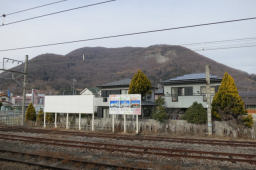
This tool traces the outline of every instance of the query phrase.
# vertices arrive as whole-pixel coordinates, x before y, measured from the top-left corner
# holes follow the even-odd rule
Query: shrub
[[[53,123],[55,118],[54,113],[46,113],[46,122],[49,123]]]
[[[253,119],[252,115],[248,115],[242,119],[244,126],[249,127],[247,128],[252,128],[253,124]]]
[[[165,107],[164,104],[165,106],[165,102],[163,98],[159,97],[156,101],[156,106],[152,115],[152,118],[161,122],[162,122],[168,118]]]
[[[200,104],[196,102],[194,102],[186,111],[184,117],[184,119],[188,121],[189,123],[200,124],[206,123],[207,119],[207,115],[206,110],[207,109],[203,108],[202,104]]]
[[[25,120],[28,121],[28,120],[32,121],[36,121],[36,112],[34,107],[32,103],[30,103],[26,111],[25,116]]]

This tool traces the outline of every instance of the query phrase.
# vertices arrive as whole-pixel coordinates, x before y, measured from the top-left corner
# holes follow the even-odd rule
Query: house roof
[[[90,88],[86,88],[81,91],[80,94],[82,94],[87,90],[91,91],[94,95],[97,95],[100,90],[100,89],[96,87],[92,87]]]
[[[127,78],[125,79],[124,79],[108,83],[101,85],[96,86],[99,87],[106,87],[104,88],[109,87],[129,87],[129,86],[131,79]]]
[[[256,105],[256,91],[250,91],[248,92],[239,92],[239,94],[243,100],[246,105]]]
[[[162,82],[165,85],[178,84],[182,84],[199,83],[206,83],[206,77],[205,73],[196,73],[194,74],[188,74],[181,76],[180,76],[166,80]],[[220,83],[222,79],[215,75],[210,75],[210,81],[216,83]]]

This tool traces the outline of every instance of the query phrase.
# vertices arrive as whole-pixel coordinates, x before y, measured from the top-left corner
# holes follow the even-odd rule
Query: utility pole
[[[209,65],[206,65],[205,69],[206,73],[206,89],[207,105],[207,115],[208,131],[208,135],[211,136],[212,134],[212,121],[211,106],[211,101],[210,86],[210,72]]]
[[[22,111],[22,123],[24,126],[25,114],[25,108],[26,94],[26,86],[28,67],[28,56],[27,54],[25,58],[24,69],[24,74],[23,89],[23,96]]]
[[[75,89],[75,83],[78,81],[76,79],[72,79],[72,93],[74,96],[76,92]]]

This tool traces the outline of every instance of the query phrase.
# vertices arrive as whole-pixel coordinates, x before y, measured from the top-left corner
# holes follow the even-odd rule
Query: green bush
[[[168,118],[168,116],[166,112],[165,105],[164,107],[165,103],[165,102],[163,98],[159,97],[156,101],[156,106],[153,112],[152,117],[152,118],[161,122],[162,122]]]
[[[252,115],[248,115],[242,119],[244,126],[249,127],[247,128],[252,128],[253,124],[253,119]]]
[[[196,102],[195,102],[187,109],[183,118],[189,122],[190,123],[198,124],[202,124],[206,123],[207,119],[207,115],[206,110],[207,109],[203,108],[202,104],[200,104]]]
[[[32,121],[36,121],[36,112],[34,107],[32,103],[30,103],[26,111],[25,116],[25,120],[28,121],[28,120]]]

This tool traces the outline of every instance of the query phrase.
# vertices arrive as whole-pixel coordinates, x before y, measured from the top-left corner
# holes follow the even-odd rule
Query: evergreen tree
[[[42,108],[38,113],[36,120],[38,123],[39,123],[43,122],[44,116],[44,114]]]
[[[207,117],[206,109],[204,108],[203,107],[201,103],[194,102],[186,111],[184,115],[184,119],[188,121],[190,123],[198,124],[202,124],[206,123]]]
[[[53,123],[55,118],[54,115],[54,113],[46,113],[46,122],[51,123]]]
[[[159,97],[156,101],[156,106],[153,113],[152,118],[161,122],[162,122],[168,118],[167,113],[165,107],[165,100],[161,97]]]
[[[229,120],[236,119],[238,120],[242,115],[246,115],[247,112],[244,106],[244,103],[238,93],[238,91],[233,78],[227,73],[225,73],[218,91],[215,95],[212,102],[212,110],[213,116],[215,119],[224,120]]]
[[[26,111],[25,116],[25,120],[37,121],[36,120],[36,112],[34,107],[32,103],[30,103]]]
[[[150,80],[147,77],[141,70],[138,70],[138,72],[134,74],[134,75],[130,83],[129,88],[129,94],[141,94],[143,98],[147,93],[152,92],[150,91],[152,87],[151,84]]]

